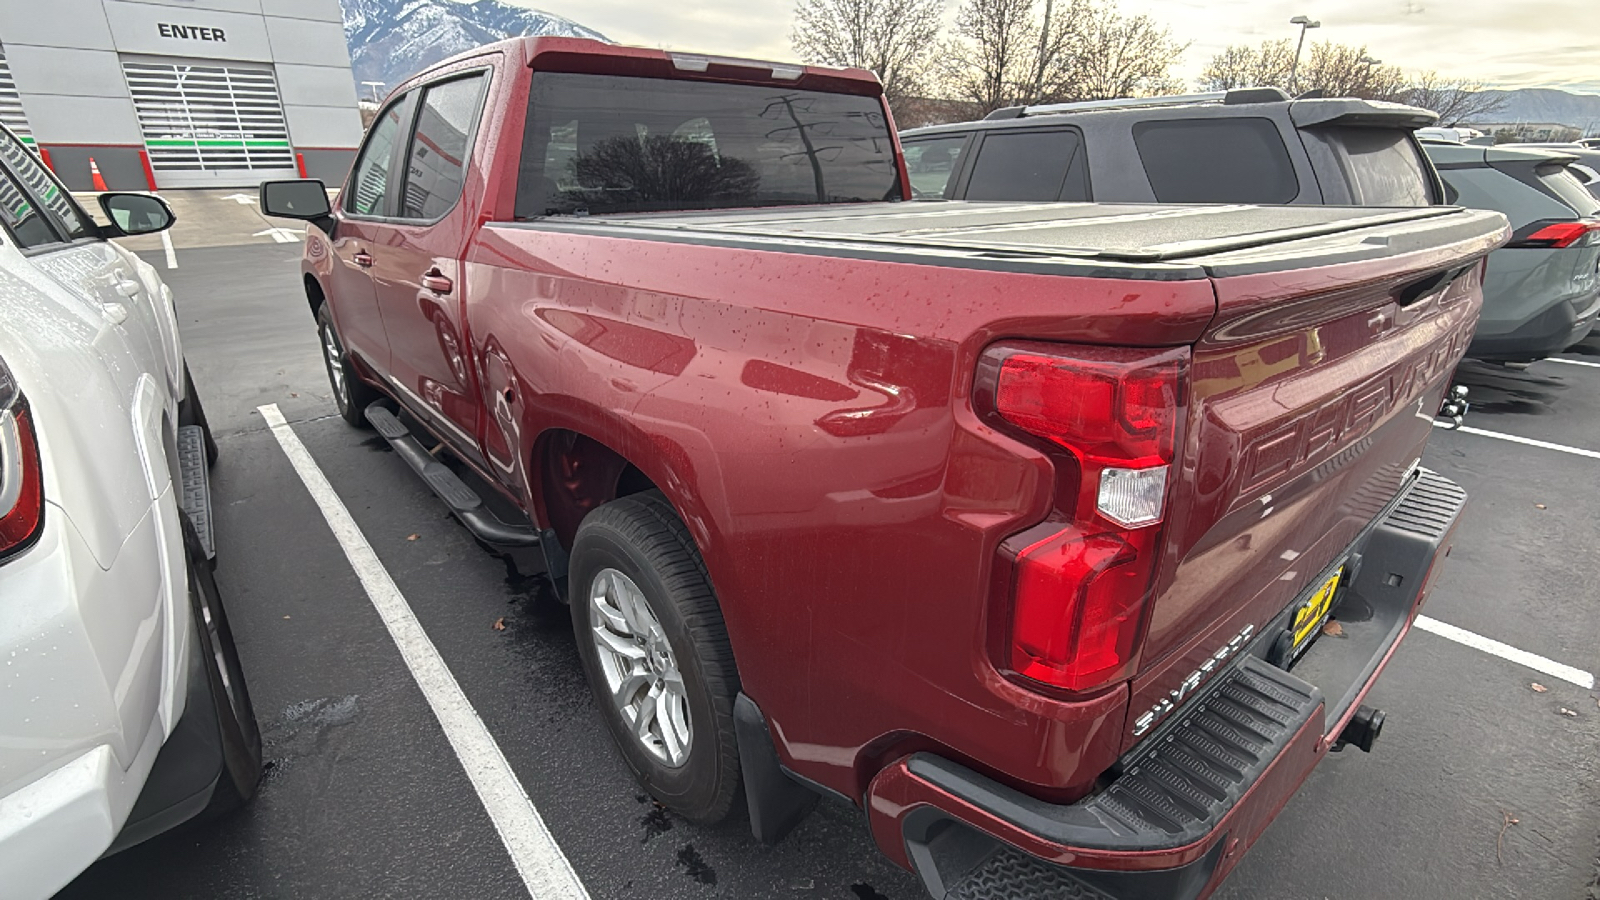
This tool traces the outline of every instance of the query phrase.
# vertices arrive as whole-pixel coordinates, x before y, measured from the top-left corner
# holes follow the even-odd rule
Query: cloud
[[[1436,70],[1445,76],[1471,78],[1504,88],[1545,86],[1600,93],[1600,32],[1596,32],[1593,0],[1542,0],[1536,7],[1514,0],[1142,0],[1120,0],[1125,12],[1146,14],[1171,27],[1175,38],[1191,43],[1175,72],[1184,79],[1196,79],[1208,60],[1227,45],[1298,35],[1288,19],[1303,14],[1322,21],[1322,28],[1308,32],[1308,41],[1325,40],[1367,46],[1372,56],[1407,70]],[[793,14],[793,0],[701,0],[680,4],[618,0],[510,0],[568,17],[627,44],[782,60],[795,57],[788,40]],[[960,0],[949,0],[951,17]]]

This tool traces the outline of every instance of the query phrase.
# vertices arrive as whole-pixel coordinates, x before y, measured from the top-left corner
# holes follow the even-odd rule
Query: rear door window
[[[438,219],[453,207],[462,194],[465,165],[470,149],[470,141],[481,105],[486,73],[480,73],[427,87],[423,93],[407,156],[406,179],[401,200],[400,217],[427,220]]]
[[[1144,121],[1133,126],[1133,137],[1144,170],[1157,201],[1173,203],[1248,203],[1279,204],[1291,202],[1301,193],[1293,165],[1277,126],[1271,119],[1256,117]]]
[[[1087,192],[1081,178],[1069,178],[1069,174],[1077,175],[1081,167],[1072,165],[1081,149],[1082,141],[1077,131],[1064,129],[1050,130],[1029,129],[988,132],[984,137],[963,198],[974,201],[1046,201],[1087,199]]]
[[[904,144],[904,154],[912,185],[914,197],[918,199],[943,198],[954,174],[960,167],[964,148],[967,142],[967,135],[957,135],[952,137],[936,138]]]
[[[1427,165],[1409,135],[1402,130],[1385,128],[1340,128],[1331,130],[1329,138],[1343,149],[1357,202],[1365,206],[1407,207],[1426,206],[1431,204]]]

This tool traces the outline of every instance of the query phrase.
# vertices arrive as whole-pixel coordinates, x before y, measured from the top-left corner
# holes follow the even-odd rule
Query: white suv
[[[98,226],[11,132],[0,129],[0,572],[0,884],[5,898],[49,897],[102,855],[134,844],[205,812],[239,805],[253,793],[260,774],[260,737],[212,576],[207,469],[216,452],[181,352],[171,294],[151,267],[105,238],[158,231],[170,226],[173,214],[157,197],[139,194],[104,194],[99,201],[112,225]]]

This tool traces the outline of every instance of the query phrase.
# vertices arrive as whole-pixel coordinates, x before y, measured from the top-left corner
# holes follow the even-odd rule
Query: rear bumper
[[[1120,761],[1097,792],[1070,805],[1044,802],[949,760],[925,752],[901,758],[876,775],[866,796],[870,824],[881,850],[919,876],[932,897],[974,900],[1043,894],[1091,898],[1194,898],[1206,896],[1219,884],[1330,749],[1408,630],[1427,592],[1465,503],[1465,492],[1441,476],[1424,470],[1402,499],[1339,561],[1350,574],[1335,611],[1345,634],[1342,640],[1319,640],[1287,672],[1266,662],[1286,617],[1267,624],[1250,650]]]
[[[1470,358],[1493,362],[1530,362],[1556,354],[1585,339],[1594,328],[1600,313],[1600,290],[1577,298],[1567,298],[1554,302],[1541,313],[1502,333],[1491,333],[1494,323],[1480,326],[1466,354]]]

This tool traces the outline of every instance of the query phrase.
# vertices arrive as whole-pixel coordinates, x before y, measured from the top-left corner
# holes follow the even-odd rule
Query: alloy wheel
[[[595,575],[589,593],[591,634],[613,703],[636,740],[655,759],[674,769],[688,761],[692,738],[687,692],[675,656],[656,615],[652,612],[641,589],[629,576],[614,568],[605,568]]]

